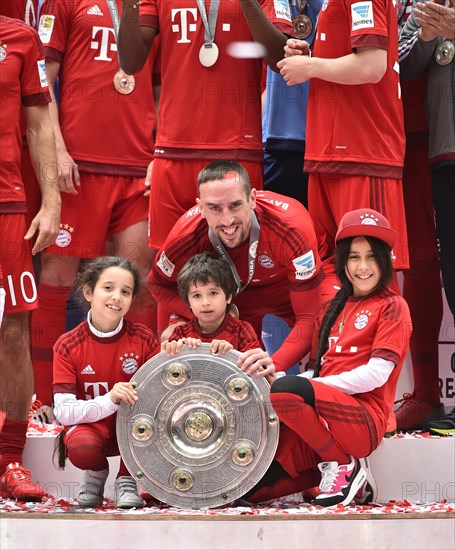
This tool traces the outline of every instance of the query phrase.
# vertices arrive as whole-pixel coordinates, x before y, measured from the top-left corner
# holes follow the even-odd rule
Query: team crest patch
[[[122,363],[122,369],[125,374],[133,374],[137,371],[139,367],[138,363],[139,355],[132,353],[126,353],[119,358]]]
[[[351,5],[352,31],[368,28],[374,27],[373,5],[371,1],[364,2],[358,2]]]
[[[371,316],[371,312],[367,310],[362,310],[362,311],[358,313],[356,319],[354,323],[354,325],[357,330],[361,330],[365,328],[367,325],[369,321],[369,317]]]
[[[258,261],[261,266],[267,269],[270,269],[275,267],[275,265],[272,259],[268,256],[264,254],[260,254],[258,258]]]
[[[310,251],[303,255],[293,260],[293,264],[295,269],[295,275],[297,280],[304,280],[308,279],[312,277],[316,270],[316,265],[313,252],[314,251]]]
[[[37,62],[38,72],[40,80],[41,87],[43,88],[48,86],[47,78],[46,73],[45,61],[44,59],[42,60],[38,60]]]
[[[366,214],[360,216],[361,220],[361,225],[377,225],[379,221],[378,218],[370,214],[366,213]]]
[[[5,60],[4,59],[6,58],[7,54],[7,52],[4,44],[0,44],[0,62]]]
[[[172,276],[175,266],[167,257],[164,251],[162,253],[157,263],[157,265],[162,272],[168,277]]]
[[[38,31],[41,41],[45,44],[49,43],[51,38],[55,20],[55,15],[41,15],[40,19]]]
[[[66,248],[71,244],[72,240],[72,233],[74,232],[74,228],[73,228],[67,224],[60,224],[60,229],[55,241],[55,245],[61,248]]]

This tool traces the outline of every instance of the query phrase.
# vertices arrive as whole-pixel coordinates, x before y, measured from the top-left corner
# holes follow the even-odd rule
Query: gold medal
[[[302,40],[308,37],[311,33],[313,26],[310,17],[304,14],[299,14],[294,18],[293,22],[294,30],[296,38]]]
[[[120,70],[115,74],[113,81],[115,89],[121,94],[130,94],[134,90],[135,86],[135,80],[133,75],[127,75],[122,69],[118,69]]]
[[[443,66],[447,65],[451,63],[454,57],[455,53],[455,47],[453,42],[448,40],[444,40],[437,48],[435,53],[435,57],[436,61],[439,65]]]
[[[208,43],[202,45],[199,52],[199,59],[201,64],[205,67],[209,67],[213,66],[216,62],[218,58],[219,54],[219,50],[216,44],[214,42]]]

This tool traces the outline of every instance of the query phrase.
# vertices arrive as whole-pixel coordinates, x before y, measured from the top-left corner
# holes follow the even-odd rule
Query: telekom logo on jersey
[[[105,394],[109,391],[109,387],[107,382],[85,382],[84,387],[85,395],[86,399],[93,399],[100,396]]]
[[[112,61],[113,58],[108,56],[110,52],[117,52],[117,45],[115,41],[115,37],[113,28],[108,28],[104,27],[94,26],[92,29],[92,41],[89,48],[96,50],[98,52],[98,56],[94,58],[94,60],[105,61]]]

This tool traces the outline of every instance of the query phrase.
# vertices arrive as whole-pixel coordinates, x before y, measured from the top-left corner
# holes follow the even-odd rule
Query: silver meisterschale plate
[[[197,509],[227,504],[244,495],[261,479],[272,461],[278,442],[279,422],[269,400],[269,385],[265,379],[244,374],[237,366],[238,352],[233,351],[217,356],[211,354],[209,344],[203,344],[197,349],[186,348],[171,358],[162,352],[145,363],[131,379],[138,392],[138,400],[135,405],[120,404],[117,418],[117,435],[120,452],[128,469],[140,486],[160,501],[176,507]]]

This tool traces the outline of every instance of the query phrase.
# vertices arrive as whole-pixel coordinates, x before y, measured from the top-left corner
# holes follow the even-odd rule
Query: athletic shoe
[[[47,495],[42,487],[32,481],[30,471],[26,469],[18,463],[10,463],[1,477],[0,482],[0,496],[4,498],[11,498],[23,501],[40,501],[43,497]]]
[[[351,463],[339,465],[336,461],[318,463],[318,467],[322,475],[319,487],[320,493],[313,501],[314,505],[328,506],[332,506],[340,504],[345,505],[350,503],[366,479],[366,473],[361,466],[359,460],[351,456]]]
[[[433,434],[440,435],[450,435],[455,434],[455,408],[450,413],[438,420],[429,421],[424,423],[424,431],[428,431]]]
[[[386,425],[386,430],[384,436],[384,437],[388,438],[391,437],[396,434],[397,430],[397,423],[394,411],[392,410],[391,410],[388,417]]]
[[[132,508],[140,508],[144,507],[145,503],[141,496],[139,494],[135,480],[130,476],[123,476],[116,479],[114,491],[115,497],[116,508],[121,508],[125,509]]]
[[[104,487],[109,473],[108,469],[99,471],[85,470],[83,476],[79,491],[77,498],[78,503],[81,507],[88,508],[93,508],[103,504],[104,496]]]
[[[377,486],[376,482],[369,465],[369,461],[367,457],[359,459],[359,461],[361,466],[364,470],[366,474],[366,479],[363,484],[359,489],[356,494],[354,498],[354,502],[359,505],[364,505],[372,503],[377,501],[377,497],[378,493]]]
[[[34,399],[31,404],[28,419],[28,423],[48,424],[52,424],[52,422],[56,420],[53,411],[52,407],[42,404],[40,400]]]
[[[435,407],[425,402],[414,398],[413,394],[405,393],[402,398],[394,403],[402,403],[395,411],[398,430],[421,430],[424,423],[434,420],[439,420],[444,414],[444,406]]]

